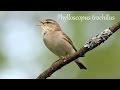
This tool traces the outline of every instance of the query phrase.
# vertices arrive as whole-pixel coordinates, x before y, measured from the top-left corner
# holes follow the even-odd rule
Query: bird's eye
[[[47,24],[51,22],[46,22]]]
[[[46,21],[47,24],[53,24],[55,22],[51,21]]]

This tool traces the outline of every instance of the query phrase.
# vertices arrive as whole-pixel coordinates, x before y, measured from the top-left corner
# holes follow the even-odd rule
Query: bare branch
[[[60,59],[55,62],[51,65],[51,67],[46,70],[36,78],[39,79],[45,79],[51,76],[53,73],[67,64],[75,60],[80,57],[82,57],[89,51],[93,49],[105,41],[116,31],[120,28],[120,22],[117,23],[113,25],[113,26],[108,29],[106,29],[102,32],[94,37],[91,38],[87,41],[86,42],[84,46],[74,54],[64,59],[65,60]]]

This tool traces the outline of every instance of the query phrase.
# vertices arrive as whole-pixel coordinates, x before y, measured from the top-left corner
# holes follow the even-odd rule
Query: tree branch
[[[46,70],[35,79],[45,79],[51,76],[53,73],[67,64],[75,60],[80,57],[83,57],[85,54],[86,53],[91,50],[93,49],[105,41],[116,31],[120,28],[120,22],[117,23],[112,26],[108,28],[110,29],[106,29],[102,32],[94,37],[91,38],[87,41],[86,42],[83,47],[74,54],[70,56],[69,56],[63,60],[61,59],[60,59],[53,63],[53,65],[51,65],[51,67]]]

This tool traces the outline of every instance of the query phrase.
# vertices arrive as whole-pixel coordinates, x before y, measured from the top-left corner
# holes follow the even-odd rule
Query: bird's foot
[[[60,58],[62,61],[63,59],[65,63],[66,59],[70,56],[68,55],[64,56],[61,56]]]

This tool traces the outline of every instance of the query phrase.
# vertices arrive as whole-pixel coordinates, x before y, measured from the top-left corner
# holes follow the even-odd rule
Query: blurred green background
[[[87,39],[98,34],[115,23],[119,21],[120,17],[120,12],[116,11],[0,11],[0,79],[34,79],[41,73],[49,67],[54,61],[58,59],[58,57],[56,56],[46,48],[43,42],[42,37],[42,31],[40,27],[36,26],[39,22],[39,20],[50,18],[56,20],[60,25],[63,31],[70,37],[74,44],[77,49],[78,49],[83,46]],[[80,70],[77,65],[73,62],[65,66],[59,70],[54,73],[49,79],[111,79],[120,78],[120,41],[120,35],[119,30],[111,36],[106,42],[93,50],[87,53],[86,53],[85,57],[81,58],[81,59],[86,65],[88,69],[86,70]],[[59,18],[58,19],[58,15],[62,15],[64,17],[68,15],[66,14],[70,14],[70,15],[75,17],[80,16],[90,16],[94,15],[99,17],[103,14],[104,16],[109,15],[109,17],[115,17],[115,20],[83,20],[82,22],[79,20],[67,20],[65,21]]]

